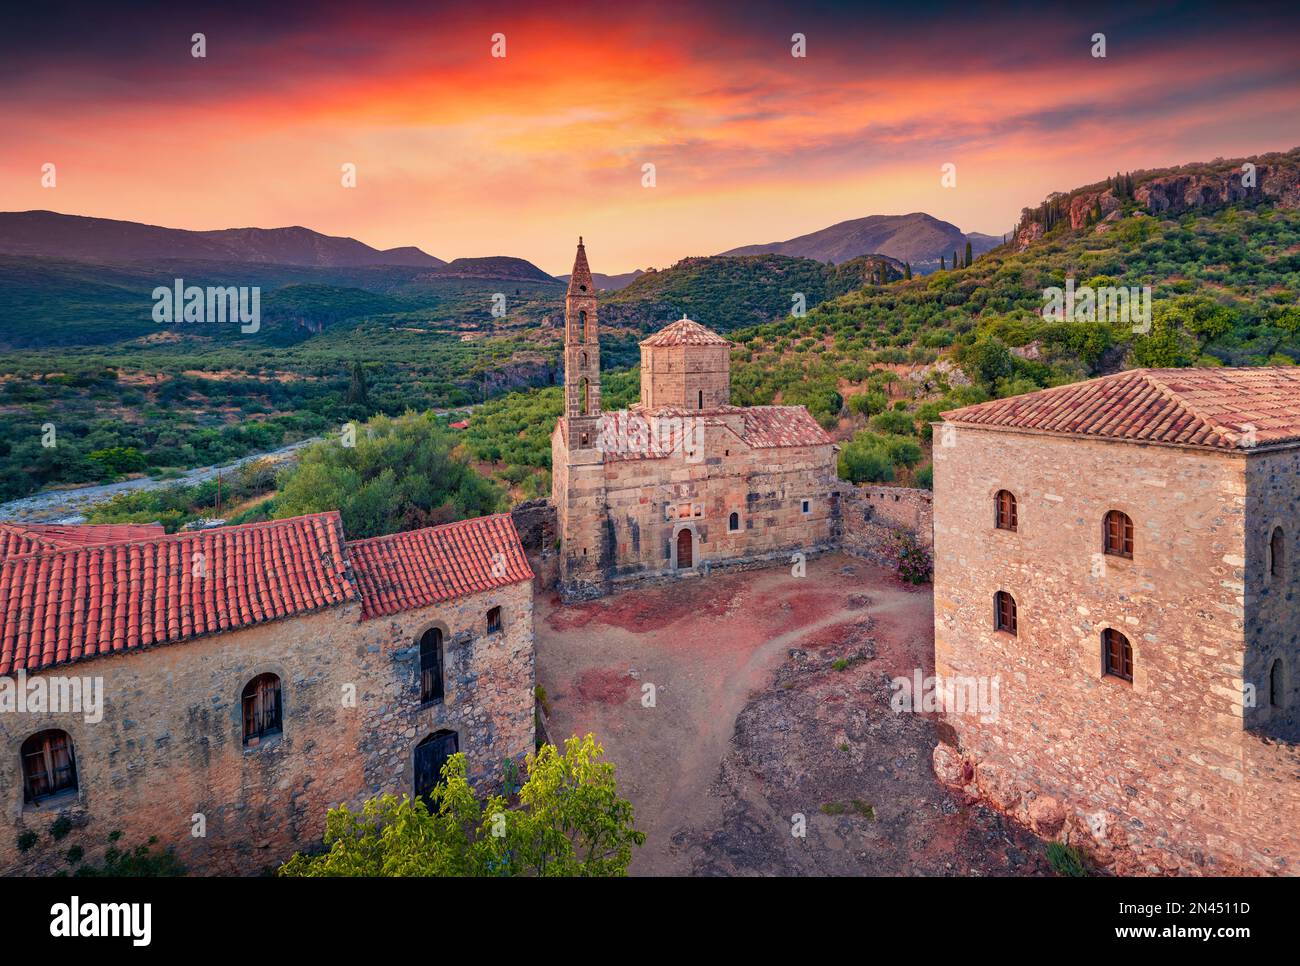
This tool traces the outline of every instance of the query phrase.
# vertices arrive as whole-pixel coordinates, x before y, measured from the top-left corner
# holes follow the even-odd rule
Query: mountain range
[[[953,252],[963,253],[968,241],[975,256],[1002,244],[1002,238],[974,232],[965,234],[955,225],[921,212],[904,215],[875,215],[841,222],[820,230],[784,241],[738,247],[722,253],[726,256],[776,254],[803,257],[836,264],[867,254],[881,254],[910,264],[915,272],[923,273],[939,268],[941,258],[950,260]]]
[[[352,238],[325,235],[300,226],[280,228],[241,228],[201,231],[168,228],[133,222],[63,214],[51,211],[37,210],[18,212],[0,212],[0,254],[120,262],[160,259],[192,259],[337,268],[375,265],[437,268],[447,263],[413,246],[379,250]]]

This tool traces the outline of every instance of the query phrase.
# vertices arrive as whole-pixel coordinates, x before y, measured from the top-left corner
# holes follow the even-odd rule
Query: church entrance
[[[693,533],[688,529],[682,529],[677,536],[677,569],[689,569],[693,567]]]

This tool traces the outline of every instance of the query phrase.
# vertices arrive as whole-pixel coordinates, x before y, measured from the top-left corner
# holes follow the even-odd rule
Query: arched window
[[[24,802],[36,803],[64,792],[75,792],[78,786],[72,740],[63,730],[51,729],[34,734],[23,743],[20,750],[24,784]]]
[[[1130,682],[1133,680],[1133,658],[1131,644],[1125,635],[1111,628],[1106,628],[1102,633],[1102,642],[1104,669],[1106,675],[1114,676]]]
[[[1110,510],[1105,514],[1103,529],[1105,554],[1132,559],[1134,553],[1134,529],[1132,519],[1122,511]]]
[[[282,729],[280,680],[275,674],[267,673],[255,678],[245,686],[242,696],[243,718],[243,742],[245,746],[255,746],[264,738],[280,733]]]
[[[1018,527],[1017,502],[1015,497],[1009,490],[998,490],[995,499],[995,528],[1011,531],[1017,531]]]
[[[1013,635],[1017,635],[1018,624],[1017,619],[1017,608],[1015,600],[1008,592],[998,591],[995,595],[995,629]]]
[[[579,386],[579,406],[581,415],[587,415],[589,411],[589,383],[587,378],[581,378]]]
[[[502,631],[502,614],[500,606],[496,606],[489,609],[486,614],[487,622],[487,630],[489,634]]]
[[[587,366],[588,357],[586,351],[580,353],[579,358],[580,366],[584,368]]]
[[[1272,663],[1269,678],[1269,684],[1270,706],[1274,708],[1281,708],[1285,706],[1284,683],[1284,671],[1281,659],[1275,659]]]
[[[458,736],[456,732],[443,730],[429,735],[416,746],[414,758],[414,791],[416,796],[425,799],[427,804],[432,792],[440,780],[442,768],[450,757],[458,751]]]
[[[428,703],[441,700],[444,694],[442,647],[442,631],[436,627],[425,632],[420,639],[421,703]]]
[[[739,516],[737,512],[733,512],[729,514],[728,527],[729,532],[736,532],[740,530]]]
[[[1276,527],[1272,533],[1269,545],[1269,569],[1272,577],[1280,578],[1284,576],[1285,560],[1285,541],[1284,532],[1281,527]]]

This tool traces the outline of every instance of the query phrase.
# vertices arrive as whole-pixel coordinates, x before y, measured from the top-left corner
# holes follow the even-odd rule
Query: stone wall
[[[641,346],[641,404],[650,409],[668,406],[689,409],[711,409],[728,405],[730,401],[730,345]]]
[[[839,540],[843,550],[887,566],[894,563],[890,549],[892,541],[900,530],[912,535],[924,547],[933,548],[933,496],[930,490],[899,487],[875,486],[855,486],[841,482],[837,491],[839,507]]]
[[[751,448],[724,426],[705,426],[702,457],[692,460],[680,451],[667,458],[607,461],[605,465],[605,497],[611,580],[677,573],[681,533],[688,532],[694,569],[714,564],[780,556],[793,551],[815,551],[831,545],[834,519],[832,446]]]
[[[935,768],[943,779],[971,790],[1049,837],[1068,838],[1120,873],[1294,872],[1300,860],[1293,831],[1300,825],[1300,791],[1286,746],[1269,748],[1243,727],[1246,465],[1244,456],[1133,444],[957,428],[950,446],[935,448],[935,667],[938,675],[995,678],[1001,686],[996,715],[948,713],[952,741],[935,749]],[[1135,523],[1135,552],[1131,560],[1101,554],[1102,518],[1109,509],[1123,510]],[[1121,631],[1133,645],[1133,682],[1103,674],[1100,632],[1107,627]],[[1019,525],[1015,532],[994,529],[993,495],[1005,487],[1017,497]],[[1017,634],[993,629],[996,591],[1008,591],[1017,601]]]
[[[1247,653],[1244,680],[1253,687],[1253,701],[1245,710],[1246,727],[1293,742],[1300,741],[1300,623],[1296,619],[1296,600],[1300,587],[1300,506],[1300,450],[1254,453],[1247,463],[1247,525],[1245,582]],[[1271,538],[1276,529],[1282,534],[1278,576],[1272,572]],[[1274,704],[1272,677],[1275,661],[1281,685],[1280,702]]]
[[[88,660],[57,669],[61,675],[102,677],[105,700],[103,720],[92,724],[79,714],[0,714],[0,738],[9,752],[0,758],[0,872],[47,874],[69,867],[62,856],[77,845],[92,859],[101,856],[109,832],[122,831],[122,846],[134,847],[154,835],[196,873],[252,874],[281,863],[295,851],[319,845],[328,807],[387,792],[410,793],[413,786],[413,749],[427,734],[444,729],[456,731],[473,780],[485,790],[500,782],[503,758],[521,761],[533,748],[534,669],[531,585],[522,583],[437,606],[361,623],[356,604],[157,648]],[[48,728],[63,729],[73,738],[79,789],[35,805],[25,805],[18,749],[27,736]],[[283,731],[250,749],[242,744],[241,696],[246,683],[266,671],[280,676]],[[445,698],[440,704],[419,705],[419,636],[432,625],[444,630]],[[487,634],[486,610],[502,606],[503,631]],[[56,842],[49,833],[55,823],[72,825],[70,833]],[[18,843],[25,832],[35,834],[36,844],[21,852]],[[201,820],[205,836],[192,835]]]

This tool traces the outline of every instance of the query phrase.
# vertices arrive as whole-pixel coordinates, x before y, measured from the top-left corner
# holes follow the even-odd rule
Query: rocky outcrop
[[[457,383],[458,386],[476,395],[483,394],[484,398],[513,390],[555,385],[560,382],[562,373],[558,361],[537,359],[512,362]]]
[[[1099,207],[1101,215],[1098,221],[1119,210],[1121,204],[1112,190],[1108,189],[1102,192],[1089,192],[1077,195],[1071,200],[1068,212],[1072,229],[1084,228]]]
[[[1042,224],[1035,221],[1022,226],[1018,231],[1016,237],[1017,250],[1021,252],[1025,251],[1031,243],[1043,237],[1044,229]]]
[[[1179,173],[1153,179],[1142,184],[1134,192],[1135,199],[1151,214],[1178,213],[1197,208],[1215,208],[1238,202],[1267,199],[1284,208],[1300,208],[1300,166],[1283,163],[1257,163],[1253,175],[1254,185],[1246,184],[1246,173],[1241,166],[1220,172],[1189,174]]]

